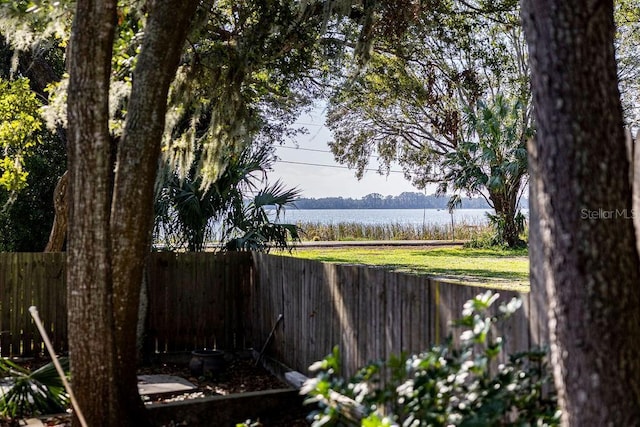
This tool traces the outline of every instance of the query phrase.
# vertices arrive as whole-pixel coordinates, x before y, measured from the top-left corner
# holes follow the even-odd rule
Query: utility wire
[[[320,164],[304,162],[290,161],[282,160],[278,159],[276,162],[288,164],[302,165],[309,166],[322,167],[342,169],[352,169],[346,166],[332,165]],[[364,171],[379,172],[379,169],[365,168]],[[390,170],[389,173],[405,173],[402,171],[394,170]]]
[[[305,151],[316,152],[334,154],[329,150],[314,149],[308,148],[295,147],[285,146],[278,146],[275,148],[282,148],[296,150]]]
[[[316,152],[334,154],[330,150],[326,150],[316,149],[297,147],[285,146],[278,146],[275,148],[282,148],[296,150],[305,151]],[[371,155],[367,156],[370,158],[376,159],[380,158],[379,156]]]
[[[324,125],[325,124],[315,123],[310,123],[300,122],[296,122],[292,124],[295,126],[295,125],[312,126],[316,126],[323,127]]]

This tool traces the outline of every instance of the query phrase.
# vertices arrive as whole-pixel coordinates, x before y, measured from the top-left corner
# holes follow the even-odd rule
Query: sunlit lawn
[[[431,275],[451,281],[476,284],[481,286],[507,288],[517,290],[528,290],[529,282],[529,264],[527,249],[520,250],[453,248],[437,248],[431,249],[402,247],[368,248],[340,247],[342,248],[301,248],[293,251],[292,256],[326,262],[337,263],[359,264],[383,267],[389,270]]]

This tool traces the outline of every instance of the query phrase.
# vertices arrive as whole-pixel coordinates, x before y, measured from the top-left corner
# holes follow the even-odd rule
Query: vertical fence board
[[[269,296],[266,290],[270,284],[268,280],[268,275],[270,272],[264,264],[264,257],[257,253],[254,258],[256,265],[256,270],[254,273],[257,278],[252,288],[253,292],[252,298],[254,302],[252,313],[254,320],[254,329],[252,332],[252,347],[259,351],[260,349],[260,341],[265,335],[264,331],[266,328],[265,323],[265,319],[269,313],[266,313],[268,302],[264,300]]]
[[[435,337],[433,330],[434,323],[433,319],[435,308],[433,289],[431,278],[414,277],[412,284],[415,294],[415,299],[412,303],[412,312],[416,313],[416,318],[412,336],[411,345],[408,350],[414,352],[423,351],[434,343]]]
[[[282,265],[281,278],[281,290],[282,310],[271,319],[272,329],[276,324],[277,318],[281,313],[284,317],[280,324],[276,328],[282,347],[274,349],[279,361],[283,354],[288,354],[293,363],[297,363],[297,355],[296,348],[299,347],[297,334],[300,328],[299,307],[300,302],[298,292],[300,278],[296,263],[290,258],[283,257],[281,261]]]
[[[11,302],[9,323],[10,335],[9,350],[11,354],[19,354],[19,350],[20,336],[21,332],[17,320],[17,313],[22,302],[22,288],[19,284],[19,262],[18,258],[19,254],[16,254],[10,261],[10,268],[9,266],[10,278],[9,287],[11,290]]]
[[[326,326],[318,322],[318,317],[322,306],[330,303],[324,295],[325,288],[324,284],[322,264],[317,262],[312,263],[306,263],[306,271],[302,295],[303,301],[302,320],[305,324],[304,331],[301,331],[299,338],[302,341],[306,340],[307,344],[307,351],[300,353],[298,366],[305,370],[313,362],[311,359],[321,353],[322,343],[326,334],[324,330],[330,329],[331,325]]]
[[[205,253],[197,253],[197,279],[194,283],[195,287],[194,291],[200,292],[201,298],[193,303],[199,310],[200,316],[198,328],[193,331],[197,347],[215,348],[227,350],[232,349],[232,333],[234,329],[235,316],[233,312],[233,289],[232,282],[235,278],[233,271],[231,259],[216,257],[212,259]]]
[[[419,315],[413,311],[417,297],[416,289],[411,276],[407,276],[404,284],[403,282],[403,292],[401,297],[397,304],[400,310],[400,320],[399,320],[401,329],[399,334],[400,336],[400,351],[409,351],[412,347],[413,340],[412,335],[414,333],[410,323],[411,320]]]
[[[499,302],[505,303],[509,302],[512,298],[520,298],[522,302],[522,307],[514,313],[511,319],[500,324],[496,332],[503,338],[504,354],[511,354],[524,351],[536,345],[530,333],[529,322],[529,300],[530,294],[520,294],[516,292],[501,292]],[[498,313],[498,303],[491,308],[494,313]]]
[[[405,352],[418,352],[427,348],[433,340],[433,332],[431,328],[430,316],[432,312],[432,307],[430,297],[430,282],[427,277],[405,274],[397,278],[398,298],[394,305],[400,312],[401,326],[398,333],[399,337],[399,349],[394,353]]]
[[[336,265],[334,279],[331,283],[332,304],[335,318],[337,322],[336,327],[340,334],[340,339],[336,340],[341,352],[341,358],[343,362],[344,374],[349,375],[348,366],[362,365],[364,358],[364,348],[359,341],[367,335],[369,328],[366,315],[360,304],[360,300],[366,290],[359,279],[360,267],[348,265]]]
[[[401,302],[405,287],[399,283],[403,278],[403,276],[387,272],[385,276],[386,291],[385,296],[385,307],[386,315],[384,332],[385,336],[384,346],[386,349],[385,357],[387,358],[392,354],[399,354],[402,349],[402,325]]]
[[[364,267],[359,267],[360,271],[360,278],[361,283],[360,290],[359,311],[360,309],[359,320],[360,324],[359,331],[366,331],[359,340],[358,344],[361,350],[361,361],[365,363],[379,359],[384,359],[386,356],[384,349],[385,338],[386,302],[384,297],[385,287],[385,277],[384,270]]]
[[[252,296],[254,309],[250,314],[258,319],[255,323],[251,347],[260,352],[264,348],[266,353],[278,358],[287,346],[288,340],[285,333],[288,329],[288,323],[293,319],[287,319],[283,298],[284,277],[284,257],[276,256],[269,256],[265,254],[254,254],[256,261],[256,274],[257,280],[253,288],[256,293]],[[283,320],[275,329],[271,340],[267,342],[270,334],[273,329],[280,314],[286,316]]]
[[[149,309],[147,315],[146,335],[145,339],[146,345],[146,352],[159,352],[163,351],[166,340],[161,331],[163,331],[162,316],[166,309],[168,297],[168,288],[159,286],[162,283],[166,283],[169,279],[170,266],[172,254],[168,253],[158,253],[149,258],[147,269],[147,281],[146,283]]]
[[[24,280],[23,272],[26,267],[24,264],[24,254],[18,253],[14,259],[12,267],[13,271],[15,295],[14,303],[12,311],[12,341],[11,345],[13,354],[21,354],[25,350],[30,350],[29,347],[32,336],[29,330],[27,330],[24,315],[24,308],[25,304],[29,304],[28,295],[31,287],[29,282]]]
[[[15,323],[15,316],[16,306],[19,305],[19,299],[17,281],[18,281],[17,272],[17,262],[16,258],[18,254],[12,254],[13,256],[8,258],[7,274],[8,273],[6,286],[7,285],[8,296],[7,300],[9,304],[7,320],[8,328],[7,334],[8,338],[6,348],[6,354],[13,355],[16,349],[14,349],[14,338],[19,332]]]

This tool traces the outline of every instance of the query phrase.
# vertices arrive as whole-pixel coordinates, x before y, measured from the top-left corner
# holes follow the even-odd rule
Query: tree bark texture
[[[67,271],[69,322],[69,347],[74,391],[88,423],[92,426],[118,425],[119,410],[117,395],[117,373],[115,369],[115,347],[112,299],[111,243],[109,237],[109,224],[112,182],[111,139],[108,127],[108,101],[112,51],[116,19],[116,1],[87,0],[77,2],[70,44],[69,61],[68,119],[69,205],[69,220],[67,256]]]
[[[111,233],[113,253],[113,279],[116,338],[117,370],[121,380],[118,384],[120,395],[129,397],[126,404],[130,412],[140,405],[137,388],[135,356],[136,352],[136,328],[144,266],[151,244],[151,234],[153,226],[153,196],[164,129],[169,87],[175,75],[193,15],[198,4],[196,0],[165,0],[151,2],[141,51],[138,56],[123,136],[118,145],[117,162],[111,219]]]
[[[631,212],[632,201],[613,42],[614,36],[613,1],[522,0],[522,16],[530,54],[537,136],[530,146],[530,165],[535,172],[530,183],[535,199],[531,200],[538,223],[531,226],[532,292],[546,291],[548,300],[549,329],[554,377],[559,394],[563,425],[580,426],[606,426],[637,425],[640,421],[640,267]]]
[[[117,1],[77,1],[69,57],[70,82],[68,95],[69,125],[69,185],[70,197],[68,259],[69,318],[70,348],[74,389],[89,426],[140,426],[149,425],[137,389],[136,366],[136,329],[139,297],[145,259],[149,251],[153,216],[152,197],[164,127],[168,90],[176,71],[190,22],[198,3],[194,0],[156,0],[148,3],[144,37],[134,73],[132,90],[123,135],[117,145],[113,145],[108,128],[108,95]],[[113,158],[118,159],[114,178]]]
[[[63,250],[65,241],[66,240],[68,220],[68,206],[69,200],[67,190],[69,172],[65,172],[59,180],[54,191],[54,220],[48,242],[45,248],[44,252],[60,252]]]
[[[518,212],[518,197],[520,193],[520,179],[518,179],[518,185],[507,184],[503,190],[499,191],[489,191],[489,196],[494,208],[496,214],[504,223],[502,229],[502,237],[509,247],[514,248],[522,245],[524,243],[520,238],[516,221],[516,216]]]

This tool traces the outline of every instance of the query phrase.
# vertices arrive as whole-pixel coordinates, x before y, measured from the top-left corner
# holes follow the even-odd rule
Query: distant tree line
[[[297,200],[295,204],[298,209],[425,209],[447,209],[448,197],[434,194],[428,195],[416,192],[404,192],[396,196],[386,196],[376,193],[369,194],[360,199],[338,197],[314,198],[302,198]],[[490,207],[484,198],[462,198],[462,204],[459,208],[468,209],[489,209]],[[525,209],[528,205],[528,200],[522,199],[521,204]]]

